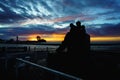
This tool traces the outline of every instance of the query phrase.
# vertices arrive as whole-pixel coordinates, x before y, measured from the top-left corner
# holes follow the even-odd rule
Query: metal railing
[[[64,73],[53,69],[49,68],[45,66],[40,65],[29,61],[27,60],[25,60],[21,58],[16,58],[18,61],[28,64],[34,67],[42,69],[47,71],[53,74],[58,76],[62,76],[66,78],[69,78],[71,80],[84,80],[80,78],[75,76]],[[18,76],[18,69],[16,65],[16,76]],[[57,80],[59,80],[58,77]]]

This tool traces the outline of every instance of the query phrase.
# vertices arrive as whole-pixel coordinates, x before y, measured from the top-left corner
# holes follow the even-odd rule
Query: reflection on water
[[[24,44],[0,44],[0,47],[26,47],[30,49],[31,51],[35,51],[44,50],[42,51],[48,50],[54,52],[56,49],[56,47],[57,49],[59,45],[32,45],[28,44],[30,45],[26,44],[28,45]],[[120,45],[114,45],[110,44],[112,45],[91,45],[91,50],[100,51],[105,51],[116,52],[120,52]]]
[[[96,46],[91,46],[91,50],[97,50],[102,51],[106,51],[115,52],[113,51],[117,52],[120,52],[120,45],[110,45],[106,46],[108,45],[104,46],[98,46],[100,45]]]

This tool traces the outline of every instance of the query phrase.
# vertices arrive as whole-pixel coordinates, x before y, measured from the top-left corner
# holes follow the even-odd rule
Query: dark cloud
[[[24,27],[26,28],[22,27],[21,29],[20,27],[16,28],[18,27],[12,28],[1,28],[0,32],[1,31],[0,33],[5,34],[1,36],[0,34],[0,38],[2,38],[4,36],[8,37],[13,36],[23,35],[36,34],[47,34],[60,33],[64,33],[68,30],[68,26],[67,28],[60,28],[62,29],[58,28],[51,28],[47,26],[41,25],[35,25],[35,27],[34,25],[30,25],[29,28]],[[33,28],[32,26],[33,26],[34,26]]]
[[[17,14],[11,10],[10,9],[8,6],[6,6],[0,2],[0,9],[1,7],[4,11],[5,12],[1,12],[0,15],[0,23],[12,23],[16,22],[16,19],[18,21],[20,19],[24,19],[24,17],[18,14]]]
[[[118,24],[103,24],[102,23],[101,28],[96,28],[94,27],[95,28],[89,27],[88,31],[91,35],[100,36],[120,36],[120,23]],[[94,26],[95,26],[95,25],[94,24]],[[97,25],[96,24],[96,26],[97,26]]]
[[[107,8],[111,9],[109,8],[114,8],[115,9],[119,7],[120,7],[119,3],[120,1],[118,0],[91,0],[93,1],[89,0],[84,0],[87,6],[100,7]]]
[[[106,18],[106,20],[120,20],[120,17],[114,17],[116,16],[112,17]]]

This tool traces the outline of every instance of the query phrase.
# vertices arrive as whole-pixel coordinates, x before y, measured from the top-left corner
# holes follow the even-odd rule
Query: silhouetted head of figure
[[[77,21],[76,24],[78,27],[81,26],[81,22],[79,21]]]
[[[70,23],[70,26],[71,28],[75,26],[74,25],[73,23]]]
[[[85,26],[83,24],[81,27],[81,31],[85,33],[86,33]]]
[[[76,27],[73,23],[70,23],[70,29],[71,27],[70,32],[71,32],[75,31]]]

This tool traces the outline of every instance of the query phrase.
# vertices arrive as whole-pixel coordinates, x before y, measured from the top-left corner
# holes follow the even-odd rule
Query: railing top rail
[[[64,73],[53,69],[40,65],[34,63],[20,58],[15,58],[18,60],[31,65],[36,67],[41,68],[48,71],[53,73],[56,74],[61,75],[66,77],[71,78],[75,80],[83,80],[83,79],[76,77],[75,76]]]

